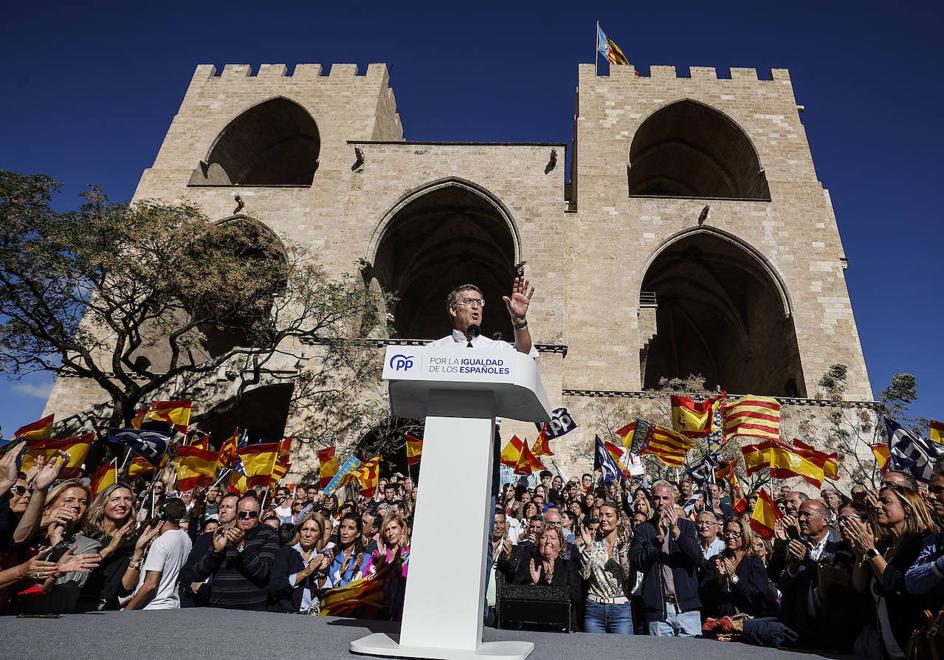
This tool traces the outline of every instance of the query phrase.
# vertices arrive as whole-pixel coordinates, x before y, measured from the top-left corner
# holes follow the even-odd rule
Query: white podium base
[[[475,650],[448,649],[400,645],[389,636],[383,633],[375,633],[350,643],[351,653],[400,658],[419,658],[461,660],[471,660],[479,658],[486,658],[490,660],[524,660],[533,650],[534,644],[530,642],[510,641],[482,642]]]

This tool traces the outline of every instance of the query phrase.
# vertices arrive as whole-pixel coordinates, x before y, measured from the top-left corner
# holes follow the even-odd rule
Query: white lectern
[[[488,534],[496,415],[524,421],[549,421],[550,407],[533,358],[508,349],[474,349],[457,346],[429,348],[393,346],[386,350],[383,378],[388,381],[393,415],[426,419],[422,458],[422,485],[418,489],[402,623],[399,643],[379,632],[352,642],[349,649],[354,653],[392,657],[427,658],[482,658],[522,660],[533,650],[532,642],[482,642]]]

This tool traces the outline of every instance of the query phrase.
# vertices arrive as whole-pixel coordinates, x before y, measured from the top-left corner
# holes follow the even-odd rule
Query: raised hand
[[[593,537],[590,533],[588,528],[584,527],[581,530],[581,538],[585,547],[589,548],[593,546],[594,541]]]
[[[34,461],[26,473],[26,481],[31,484],[35,477],[45,464],[45,456],[39,455],[34,458]]]
[[[503,296],[503,300],[513,323],[521,322],[525,320],[531,299],[535,291],[534,287],[529,287],[529,282],[524,276],[519,276],[515,278],[510,296]]]
[[[18,445],[11,448],[0,459],[0,495],[4,494],[12,487],[16,480],[17,474],[17,463],[18,457],[26,450],[26,443],[21,441]]]
[[[130,516],[128,522],[121,527],[117,529],[107,545],[102,549],[101,553],[103,557],[107,557],[117,549],[133,530],[135,522]]]
[[[148,528],[139,536],[135,544],[135,554],[141,553],[157,536],[159,536],[162,525],[158,524]]]
[[[221,528],[214,532],[212,543],[213,551],[219,553],[225,551],[227,541],[226,530]]]
[[[42,465],[33,478],[32,483],[33,488],[39,490],[46,490],[58,477],[64,466],[68,463],[69,455],[65,452],[60,450],[48,463]]]
[[[796,562],[801,562],[807,557],[808,551],[807,545],[801,541],[797,540],[791,540],[787,546],[788,554],[788,558]]]
[[[529,571],[532,582],[532,584],[536,585],[540,582],[541,576],[541,566],[536,566],[533,558],[529,560]]]
[[[98,568],[102,559],[99,553],[94,552],[75,555],[71,555],[71,550],[67,559],[65,555],[58,565],[58,573],[65,573],[76,572],[81,573],[88,573]]]
[[[501,553],[506,559],[510,557],[513,547],[511,541],[506,538],[502,540]]]

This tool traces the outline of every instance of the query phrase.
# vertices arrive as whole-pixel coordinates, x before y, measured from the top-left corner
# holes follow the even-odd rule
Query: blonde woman
[[[103,544],[100,552],[102,563],[100,569],[92,574],[82,590],[78,604],[78,611],[113,610],[119,609],[119,598],[130,595],[139,575],[129,576],[130,588],[125,588],[122,583],[135,549],[136,537],[134,533],[135,523],[133,507],[134,496],[129,485],[121,482],[109,485],[97,495],[89,507],[83,526],[84,535]]]
[[[396,513],[387,516],[381,524],[379,534],[379,546],[365,561],[362,572],[364,577],[375,575],[385,566],[390,566],[390,574],[384,584],[384,605],[379,617],[391,620],[401,620],[403,601],[408,570],[409,554],[409,536],[407,524],[401,515]]]
[[[275,611],[301,614],[318,613],[318,584],[325,577],[331,558],[323,552],[324,519],[318,514],[312,513],[303,517],[298,526],[298,532],[292,545],[280,547],[273,564],[269,586],[270,610]]]

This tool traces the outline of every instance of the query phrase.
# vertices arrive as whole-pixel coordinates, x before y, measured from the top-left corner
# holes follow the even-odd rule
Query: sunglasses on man
[[[240,511],[237,515],[238,518],[243,520],[248,519],[253,519],[258,518],[260,512],[256,511]]]
[[[11,490],[18,496],[22,496],[28,492],[32,492],[32,489],[25,486],[19,485],[14,485]]]

